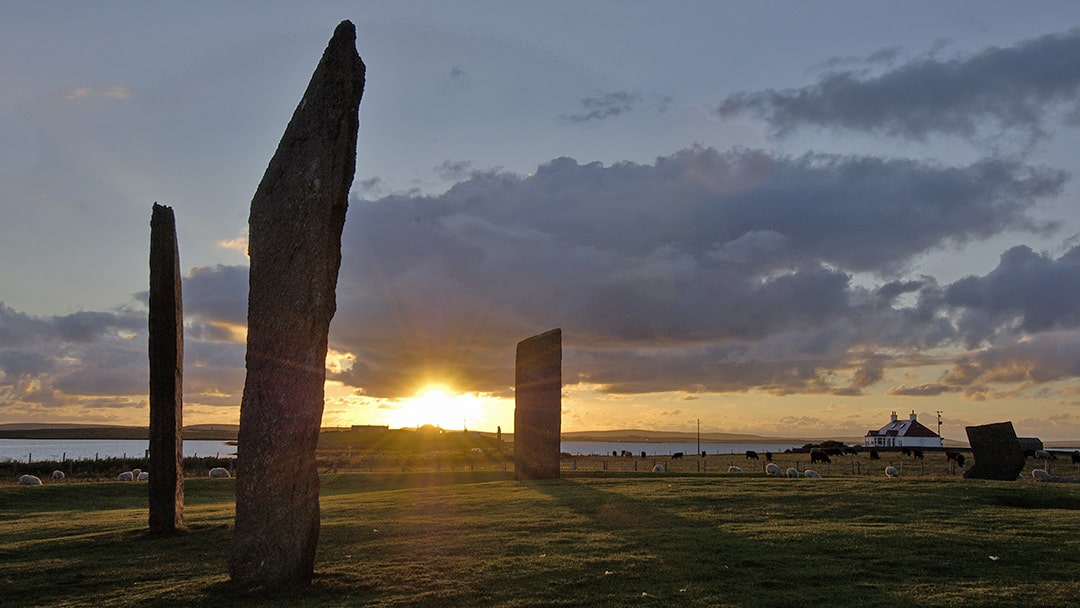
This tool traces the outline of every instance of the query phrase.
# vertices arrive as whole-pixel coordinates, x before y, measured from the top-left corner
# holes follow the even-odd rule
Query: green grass
[[[950,478],[900,479],[849,477],[817,480],[715,475],[580,474],[549,482],[516,483],[502,471],[446,474],[338,474],[323,477],[321,532],[314,584],[310,588],[275,594],[243,594],[228,583],[227,566],[234,504],[232,480],[189,480],[185,487],[187,534],[157,539],[146,535],[146,485],[86,482],[0,489],[0,606],[620,606],[1072,606],[1080,593],[1075,567],[1080,541],[1080,484],[989,482]]]

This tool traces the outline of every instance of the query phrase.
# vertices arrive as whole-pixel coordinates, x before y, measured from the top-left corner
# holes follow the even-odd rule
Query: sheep
[[[29,486],[34,485],[42,485],[42,480],[38,477],[33,475],[25,474],[20,476],[18,480],[18,485],[25,485]]]
[[[1052,475],[1045,470],[1041,469],[1033,469],[1032,472],[1033,478],[1038,481],[1052,481]]]
[[[1046,450],[1037,450],[1035,454],[1036,459],[1052,460],[1056,460],[1056,456],[1053,453]]]
[[[821,474],[816,471],[811,469],[807,469],[804,473],[804,476],[808,478],[822,478]]]
[[[665,468],[663,464],[658,463],[653,466],[652,472],[664,472]]]
[[[740,467],[736,466],[729,466],[728,471],[728,473],[742,473],[743,471],[744,470]]]
[[[132,472],[133,478],[137,479],[142,472],[142,470],[138,468],[136,468],[132,470]]]
[[[60,470],[54,470],[51,475],[52,479],[55,481],[62,481],[65,477],[65,473]]]
[[[778,464],[769,462],[765,468],[767,475],[772,476],[781,476],[782,470]]]
[[[140,472],[137,477],[138,482],[139,481],[148,481],[149,479],[149,472],[147,471],[140,471]]]
[[[886,477],[892,478],[896,478],[899,474],[896,468],[890,465],[885,468],[885,473]]]
[[[790,478],[798,478],[799,476],[799,471],[795,468],[791,467],[793,468],[788,468],[786,472],[786,476]]]
[[[210,469],[208,474],[210,478],[229,478],[230,476],[229,471],[222,467],[215,467]]]
[[[134,474],[130,471],[126,471],[121,473],[116,477],[116,481],[134,481]]]

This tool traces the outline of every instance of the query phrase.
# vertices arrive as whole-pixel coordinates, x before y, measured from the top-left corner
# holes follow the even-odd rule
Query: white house
[[[914,410],[910,415],[909,420],[898,420],[897,414],[893,410],[890,423],[878,430],[869,430],[864,439],[864,446],[868,448],[889,447],[906,447],[910,448],[943,447],[943,440],[939,435],[927,427],[918,422]]]

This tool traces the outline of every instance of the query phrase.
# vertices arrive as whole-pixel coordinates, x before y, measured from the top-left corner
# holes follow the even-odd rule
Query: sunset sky
[[[1020,435],[1080,440],[1080,2],[544,2],[26,2],[5,6],[0,34],[0,422],[148,423],[147,311],[149,222],[154,201],[174,208],[185,284],[185,424],[237,422],[243,385],[247,286],[246,229],[250,199],[334,28],[343,18],[355,22],[367,79],[330,347],[324,425],[380,424],[512,431],[515,345],[532,334],[563,328],[563,430],[639,428],[712,431],[807,437],[857,437],[911,411],[951,439],[965,439],[963,426],[1011,420]]]

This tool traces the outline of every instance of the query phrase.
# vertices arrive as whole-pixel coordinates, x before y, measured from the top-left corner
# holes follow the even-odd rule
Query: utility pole
[[[942,420],[941,416],[943,412],[943,411],[939,410],[935,412],[937,413],[937,432],[940,438],[941,434],[941,428]]]
[[[699,455],[701,454],[700,433],[700,418],[698,418],[697,421],[697,454]]]

